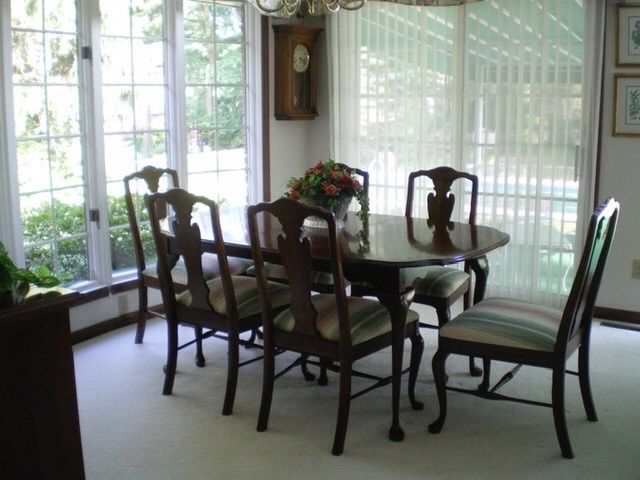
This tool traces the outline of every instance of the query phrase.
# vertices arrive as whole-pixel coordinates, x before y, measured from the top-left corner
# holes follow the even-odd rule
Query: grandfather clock
[[[323,29],[299,25],[273,25],[275,40],[274,44],[275,94],[275,118],[280,120],[313,119],[318,115],[317,108],[317,37]]]

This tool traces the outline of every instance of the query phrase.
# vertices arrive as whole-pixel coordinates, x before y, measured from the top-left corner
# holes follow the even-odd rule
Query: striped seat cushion
[[[258,314],[262,310],[261,306],[255,278],[240,276],[232,276],[231,279],[233,284],[239,318],[243,318]],[[227,307],[222,286],[222,278],[215,278],[207,282],[210,291],[209,296],[209,301],[214,311],[221,314],[227,314]],[[288,286],[273,282],[267,282],[272,305],[272,307],[276,308],[290,303],[290,290]],[[177,303],[188,307],[191,303],[191,294],[188,290],[176,296]]]
[[[352,344],[356,345],[391,331],[391,319],[388,311],[379,301],[355,297],[347,297],[347,302],[351,327],[351,336]],[[325,339],[333,341],[339,341],[339,325],[336,298],[333,294],[312,295],[311,300],[317,312],[316,327],[320,336]],[[294,327],[294,319],[292,311],[288,309],[278,314],[274,319],[274,325],[277,330],[292,331]],[[418,314],[410,309],[407,316],[407,323],[418,320]]]
[[[213,279],[220,275],[220,271],[216,255],[206,253],[202,255],[203,268],[203,272],[205,280]],[[233,257],[228,257],[228,262],[231,275],[237,275],[244,274],[251,267],[253,262],[250,260]],[[186,269],[182,257],[171,271],[173,283],[186,286],[188,282]],[[156,265],[152,267],[148,267],[143,271],[143,275],[157,277]]]
[[[276,280],[287,281],[288,279],[285,268],[283,265],[269,263],[265,263],[264,267],[267,278]],[[333,285],[333,274],[326,272],[311,270],[311,284]],[[246,274],[255,276],[255,267],[253,266],[247,270]]]
[[[440,298],[446,298],[450,296],[459,288],[469,280],[469,275],[463,271],[456,268],[437,266],[422,267],[401,269],[400,273],[403,284],[406,287],[410,286],[414,288],[417,294],[427,295]]]
[[[491,298],[483,301],[467,310],[439,329],[440,337],[479,343],[542,351],[553,351],[562,315],[562,311],[547,306],[535,304],[519,300],[502,298]]]

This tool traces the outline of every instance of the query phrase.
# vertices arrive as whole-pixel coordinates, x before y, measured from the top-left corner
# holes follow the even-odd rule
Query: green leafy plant
[[[32,284],[39,287],[50,288],[60,284],[60,280],[54,276],[52,274],[46,266],[40,266],[34,271],[17,267],[11,259],[4,245],[0,241],[0,307],[6,307],[24,302]]]
[[[289,190],[284,196],[296,200],[305,199],[332,212],[347,198],[356,198],[361,208],[357,216],[364,222],[369,210],[368,199],[361,184],[353,174],[351,170],[340,166],[331,160],[326,162],[319,161],[315,166],[305,171],[304,175],[298,178],[292,177],[287,184]]]

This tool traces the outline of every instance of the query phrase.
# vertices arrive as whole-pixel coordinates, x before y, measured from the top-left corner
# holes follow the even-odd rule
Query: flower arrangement
[[[296,200],[306,200],[335,213],[338,207],[348,199],[356,198],[360,206],[358,217],[364,222],[369,210],[367,195],[362,186],[350,169],[336,164],[332,159],[326,162],[318,161],[316,165],[306,170],[303,176],[298,178],[292,177],[287,184],[289,190],[284,196]]]

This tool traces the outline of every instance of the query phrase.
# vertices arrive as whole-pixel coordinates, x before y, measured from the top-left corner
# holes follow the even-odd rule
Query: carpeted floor
[[[449,415],[441,435],[429,435],[426,425],[438,415],[430,364],[436,341],[435,330],[423,330],[426,346],[417,392],[426,405],[423,411],[410,410],[404,378],[400,417],[407,437],[399,444],[386,439],[390,420],[390,386],[381,388],[353,401],[344,454],[340,458],[330,455],[337,411],[337,375],[330,375],[330,384],[324,388],[304,380],[297,368],[276,381],[269,428],[264,434],[255,431],[261,387],[261,362],[241,368],[233,416],[220,415],[226,377],[226,343],[212,338],[205,343],[206,368],[197,368],[193,361],[193,349],[181,351],[173,396],[161,395],[165,354],[165,330],[163,320],[150,321],[143,345],[133,345],[134,327],[127,327],[74,346],[74,351],[85,467],[88,479],[371,479],[640,479],[640,333],[594,324],[592,348],[592,384],[599,422],[586,421],[576,377],[567,377],[567,411],[569,430],[576,458],[571,461],[561,458],[550,409],[508,402],[492,402],[449,391]],[[546,402],[550,397],[550,372],[524,367],[513,381],[504,388],[505,393],[525,395]],[[447,365],[451,383],[460,386],[471,386],[478,382],[465,373],[466,359],[451,357]],[[389,374],[391,353],[387,350],[357,364],[359,370]],[[280,368],[296,357],[288,353],[278,358]],[[495,364],[495,378],[507,369],[507,365]],[[354,391],[367,384],[365,380],[355,379]],[[242,350],[244,359],[257,355],[254,351]],[[183,329],[184,338],[191,338],[191,330]]]

